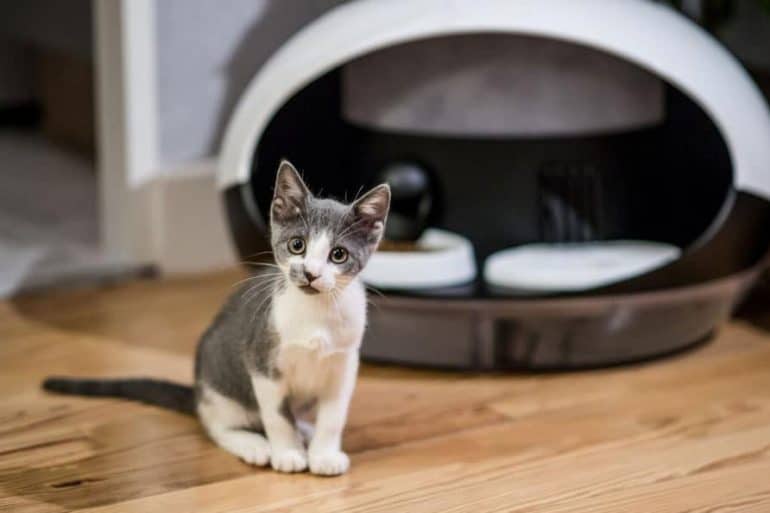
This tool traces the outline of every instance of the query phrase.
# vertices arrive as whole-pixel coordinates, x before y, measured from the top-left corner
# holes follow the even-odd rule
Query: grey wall
[[[168,165],[209,156],[217,152],[224,128],[236,102],[249,81],[273,52],[301,27],[341,1],[340,0],[163,0],[157,2],[158,82],[160,157],[162,163]]]

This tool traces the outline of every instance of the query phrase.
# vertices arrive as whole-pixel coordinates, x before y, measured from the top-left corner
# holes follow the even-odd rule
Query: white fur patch
[[[329,451],[321,451],[309,454],[309,464],[311,472],[318,475],[333,476],[345,473],[349,468],[350,462],[349,458],[344,452],[337,450],[331,450]]]
[[[201,421],[206,428],[212,427],[217,428],[237,428],[258,427],[259,423],[259,416],[254,412],[250,412],[237,402],[219,393],[208,386],[203,386],[201,401],[198,404],[198,414]]]
[[[198,417],[212,440],[222,448],[249,464],[261,466],[267,465],[270,461],[270,445],[265,437],[252,431],[243,429],[248,427],[253,428],[261,424],[256,412],[250,412],[243,408],[239,403],[220,394],[211,388],[204,386],[202,399],[198,406]]]
[[[358,353],[366,322],[366,299],[364,286],[355,278],[327,293],[308,295],[295,286],[289,285],[274,297],[271,315],[280,343],[275,364],[280,371],[280,377],[277,382],[261,376],[252,376],[253,385],[262,409],[263,421],[270,440],[271,464],[277,471],[294,472],[309,466],[312,472],[321,475],[337,475],[347,471],[350,463],[348,458],[341,450],[341,438],[358,368]],[[295,425],[290,433],[283,417],[274,415],[280,409],[280,400],[287,396],[297,399],[305,398],[318,400],[317,425],[306,454],[293,435],[300,436]],[[312,261],[324,255],[323,272],[336,272],[336,266],[328,265],[329,237],[323,237],[310,243],[307,256]]]
[[[315,275],[321,275],[327,266],[328,256],[331,249],[330,244],[330,238],[327,232],[323,232],[307,241],[307,248],[304,260],[305,269],[309,272]]]
[[[271,313],[283,347],[296,346],[311,350],[319,350],[323,353],[330,353],[358,348],[364,331],[366,316],[366,301],[364,288],[357,278],[336,295],[326,294],[309,295],[290,285],[274,299],[274,305]]]

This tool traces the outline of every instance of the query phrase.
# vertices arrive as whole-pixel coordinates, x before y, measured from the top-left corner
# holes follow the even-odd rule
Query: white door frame
[[[155,0],[92,0],[94,25],[94,42],[97,138],[97,173],[99,181],[101,234],[103,249],[111,257],[130,264],[143,264],[154,263],[158,244],[157,215],[158,207],[152,183],[158,172],[158,125],[157,112]]]

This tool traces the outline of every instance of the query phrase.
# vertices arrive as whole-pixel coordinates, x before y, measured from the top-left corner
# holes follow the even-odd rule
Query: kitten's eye
[[[348,252],[344,248],[338,247],[334,247],[330,253],[330,260],[334,263],[339,264],[343,263],[347,260],[348,256]]]
[[[288,248],[291,253],[297,255],[303,254],[305,251],[305,241],[301,238],[297,237],[291,239],[288,244]]]

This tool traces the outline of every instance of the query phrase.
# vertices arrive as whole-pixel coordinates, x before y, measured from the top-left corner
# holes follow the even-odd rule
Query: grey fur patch
[[[274,379],[280,378],[280,373],[274,364],[275,352],[278,346],[278,336],[271,324],[269,312],[272,307],[272,299],[283,278],[272,270],[262,270],[230,297],[201,339],[196,356],[196,382],[203,382],[220,393],[237,401],[249,410],[257,406],[251,383],[250,372],[255,371]]]

